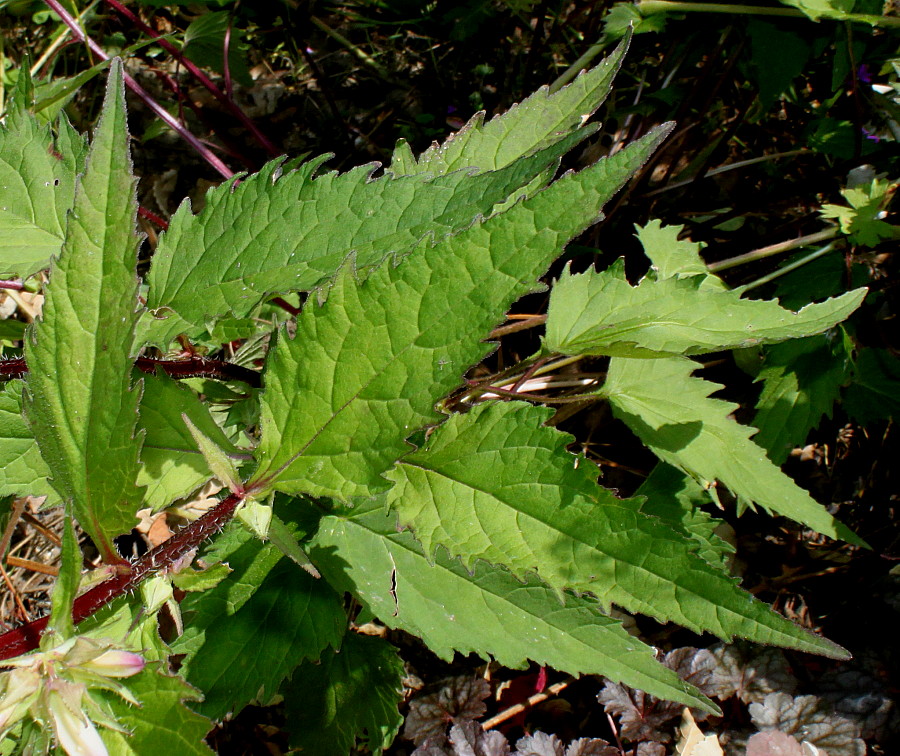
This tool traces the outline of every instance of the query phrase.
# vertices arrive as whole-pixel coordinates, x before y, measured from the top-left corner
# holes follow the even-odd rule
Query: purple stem
[[[231,178],[235,173],[195,136],[174,118],[160,105],[129,75],[124,72],[124,79],[126,84],[132,92],[142,99],[151,110],[186,141],[221,175],[225,178]],[[99,44],[81,30],[76,21],[57,0],[44,0],[45,4],[58,15],[63,22],[67,25],[75,37],[86,44],[95,54],[103,60],[109,60],[110,56],[105,53]]]
[[[216,85],[204,72],[188,59],[173,45],[165,39],[159,38],[155,41],[182,64],[198,81],[203,86],[252,133],[255,138],[271,157],[279,157],[282,153],[260,130],[254,123],[234,102],[231,98],[220,90]],[[144,23],[129,9],[116,0],[104,0],[108,5],[124,16],[137,28],[146,34],[158,38],[158,33]],[[226,49],[225,65],[227,70],[227,51]]]

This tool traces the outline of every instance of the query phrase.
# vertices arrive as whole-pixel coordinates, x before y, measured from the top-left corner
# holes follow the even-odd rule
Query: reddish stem
[[[157,38],[156,42],[184,66],[198,81],[204,87],[252,133],[255,138],[271,157],[277,157],[282,154],[265,136],[247,115],[224,93],[217,86],[204,72],[188,59],[173,45],[165,39]],[[139,19],[132,11],[116,0],[104,0],[107,4],[129,20],[136,28],[153,37],[159,37],[158,33]],[[224,61],[227,67],[227,53]]]
[[[178,532],[174,536],[145,554],[132,565],[130,571],[115,576],[94,587],[75,599],[73,609],[73,621],[76,625],[91,616],[108,603],[134,589],[151,573],[168,568],[198,546],[205,540],[221,530],[232,517],[243,496],[231,494],[206,514]],[[47,624],[49,617],[44,617],[0,635],[0,661],[32,651],[38,647],[41,635]]]
[[[239,380],[255,388],[261,386],[260,375],[253,370],[227,362],[195,355],[182,360],[163,360],[146,357],[138,357],[134,365],[144,373],[154,374],[158,367],[168,375],[177,379],[196,377],[203,377],[226,381],[231,380]],[[29,372],[24,357],[0,360],[0,377],[20,377]]]
[[[141,87],[131,76],[123,72],[125,84],[165,123],[177,133],[186,141],[221,175],[225,178],[231,178],[235,173],[193,134],[174,118]],[[103,60],[110,58],[98,43],[83,32],[74,18],[62,5],[58,0],[44,0],[45,4],[53,10],[68,27],[77,39],[84,42],[92,52]]]
[[[18,279],[13,279],[11,280],[0,280],[0,289],[4,289],[20,291],[24,289],[24,284],[22,280]]]

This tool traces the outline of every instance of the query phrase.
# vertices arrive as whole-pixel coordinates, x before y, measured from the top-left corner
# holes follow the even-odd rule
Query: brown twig
[[[535,694],[531,696],[523,702],[511,706],[490,719],[485,721],[481,725],[483,730],[487,731],[534,706],[558,694],[576,680],[570,677],[565,680],[548,687],[545,691]]]

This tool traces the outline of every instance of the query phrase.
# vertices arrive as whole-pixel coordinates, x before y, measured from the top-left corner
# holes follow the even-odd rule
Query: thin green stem
[[[683,2],[679,0],[641,0],[637,5],[639,12],[644,16],[660,13],[675,13],[696,12],[715,13],[732,15],[773,16],[797,18],[808,18],[807,14],[796,8],[773,7],[693,2]],[[835,21],[842,21],[866,23],[873,26],[892,27],[900,27],[900,17],[883,16],[871,14],[863,14],[832,12],[819,16],[816,20],[823,19]]]
[[[711,273],[715,273],[745,264],[763,259],[779,254],[833,239],[839,235],[840,231],[838,226],[815,233],[803,236],[796,239],[771,245],[721,261],[709,264],[707,268]]]
[[[805,265],[827,254],[834,248],[837,242],[833,241],[828,244],[812,252],[800,259],[778,270],[772,272],[750,283],[740,287],[735,290],[743,293],[763,285]]]

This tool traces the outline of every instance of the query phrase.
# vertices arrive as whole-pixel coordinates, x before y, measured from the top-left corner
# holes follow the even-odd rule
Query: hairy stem
[[[101,583],[75,599],[73,609],[73,621],[76,625],[91,616],[107,604],[135,588],[150,574],[170,567],[224,527],[234,514],[243,497],[237,494],[231,494],[214,508],[163,543],[146,553],[125,571]],[[0,660],[8,659],[32,651],[38,647],[41,635],[47,625],[48,617],[44,617],[0,635]]]

